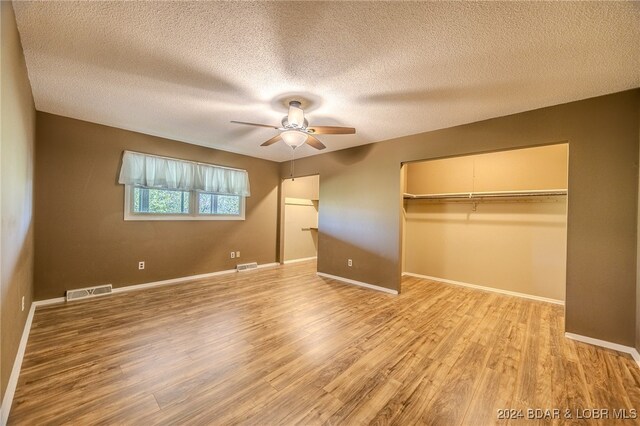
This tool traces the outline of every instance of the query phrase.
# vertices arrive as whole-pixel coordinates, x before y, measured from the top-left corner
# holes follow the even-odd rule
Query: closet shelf
[[[430,194],[416,194],[404,193],[403,195],[404,199],[447,200],[479,200],[493,198],[514,198],[537,197],[562,196],[567,195],[568,193],[567,189],[551,189],[547,190],[536,190],[514,191],[471,192]]]

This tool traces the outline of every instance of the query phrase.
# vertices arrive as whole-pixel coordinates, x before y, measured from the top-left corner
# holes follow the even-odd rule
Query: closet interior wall
[[[568,163],[568,143],[555,145],[435,160],[406,164],[403,169],[404,192],[403,271],[436,279],[453,281],[564,302],[566,282],[567,195],[539,196],[535,192],[552,190],[566,195]],[[503,196],[511,191],[521,193],[517,196]],[[438,194],[450,194],[437,199],[428,198]],[[482,197],[487,192],[494,193],[492,197]]]
[[[284,180],[282,185],[284,201],[284,233],[282,241],[284,245],[283,258],[284,262],[316,257],[318,248],[318,220],[319,198],[319,175]]]

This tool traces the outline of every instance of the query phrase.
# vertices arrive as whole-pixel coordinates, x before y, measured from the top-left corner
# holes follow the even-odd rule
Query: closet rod
[[[425,194],[414,194],[404,193],[404,199],[473,199],[519,197],[561,196],[568,193],[567,189],[552,189],[550,190],[538,190],[516,191],[505,191],[483,192],[457,193]]]

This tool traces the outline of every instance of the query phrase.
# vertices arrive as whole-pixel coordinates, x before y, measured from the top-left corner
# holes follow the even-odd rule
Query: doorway
[[[282,209],[282,249],[281,254],[282,263],[290,263],[316,259],[318,250],[318,231],[319,199],[319,174],[291,179],[284,179],[282,186],[282,198],[283,202]]]

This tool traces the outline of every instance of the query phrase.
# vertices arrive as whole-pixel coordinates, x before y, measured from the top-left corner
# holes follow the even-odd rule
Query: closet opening
[[[402,270],[404,275],[562,304],[565,300],[567,243],[568,143],[407,163],[402,166],[401,180],[403,189]]]
[[[283,180],[282,185],[281,210],[281,251],[280,256],[281,262],[285,264],[316,259],[318,248],[319,187],[319,174],[310,176],[291,178]]]

